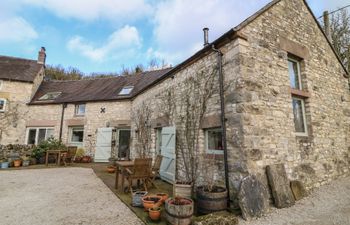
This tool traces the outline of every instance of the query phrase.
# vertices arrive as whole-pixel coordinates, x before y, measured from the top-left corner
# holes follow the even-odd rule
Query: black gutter
[[[59,139],[60,143],[62,141],[62,137],[63,125],[64,118],[65,108],[67,107],[67,103],[63,103],[62,106],[61,120],[60,124]]]
[[[217,53],[217,57],[219,70],[219,85],[221,113],[221,122],[222,138],[224,154],[224,160],[225,180],[225,184],[227,192],[227,207],[230,208],[230,190],[228,170],[228,154],[227,150],[226,123],[225,112],[224,91],[224,81],[222,65],[222,58],[223,54],[220,50],[215,48],[215,45],[212,45],[212,50]]]

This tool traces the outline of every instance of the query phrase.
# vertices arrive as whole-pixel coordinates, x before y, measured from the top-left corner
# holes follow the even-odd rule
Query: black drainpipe
[[[213,44],[211,49],[217,53],[217,57],[219,70],[219,85],[221,109],[221,122],[222,136],[224,155],[224,159],[225,179],[225,183],[227,191],[227,195],[228,199],[227,203],[227,207],[230,208],[230,193],[229,191],[230,187],[229,183],[228,166],[228,155],[227,151],[226,132],[226,123],[225,112],[224,91],[224,82],[222,66],[222,58],[223,54],[218,48],[217,50]]]
[[[65,108],[67,107],[67,103],[63,103],[62,106],[61,120],[60,123],[59,139],[60,143],[62,141],[62,137],[63,125],[64,118]]]

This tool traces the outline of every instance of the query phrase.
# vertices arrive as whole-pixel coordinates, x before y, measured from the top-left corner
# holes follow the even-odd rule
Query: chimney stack
[[[324,27],[325,33],[330,42],[332,42],[332,39],[330,26],[329,13],[328,11],[324,11],[323,15],[324,21]]]
[[[45,47],[41,47],[41,48],[38,54],[38,58],[37,62],[38,64],[42,64],[45,65],[46,57],[46,51]]]
[[[203,28],[204,36],[204,47],[208,46],[209,44],[208,38],[208,34],[209,28]]]

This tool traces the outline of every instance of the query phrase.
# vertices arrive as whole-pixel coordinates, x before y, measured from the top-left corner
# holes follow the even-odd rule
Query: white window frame
[[[26,131],[25,144],[28,144],[29,132],[29,130],[35,129],[36,131],[35,139],[35,143],[33,144],[38,145],[39,130],[41,129],[45,129],[45,140],[46,140],[50,137],[47,137],[47,130],[53,130],[53,132],[55,132],[55,128],[53,127],[26,127]],[[54,138],[54,135],[53,136]]]
[[[84,141],[85,131],[84,126],[72,126],[70,127],[69,128],[69,143],[71,144],[80,145],[84,143]],[[83,132],[83,138],[82,142],[76,142],[72,141],[73,129],[81,129]]]
[[[288,57],[288,61],[289,61],[293,62],[297,64],[297,74],[298,72],[297,76],[298,76],[299,89],[295,89],[298,90],[303,90],[302,82],[301,77],[300,61],[291,57]],[[290,87],[294,89],[296,88]],[[288,69],[289,70],[289,67],[288,65]],[[290,72],[288,71],[288,73]]]
[[[40,101],[51,101],[59,97],[62,93],[63,92],[47,92],[47,93],[40,97],[39,100]],[[57,94],[57,96],[51,99],[47,99],[46,96],[50,94]]]
[[[216,154],[220,155],[224,154],[224,150],[219,150],[209,149],[209,142],[208,140],[209,136],[208,132],[211,131],[222,131],[222,128],[207,128],[209,129],[205,129],[205,149],[206,153],[211,154]]]
[[[307,122],[306,119],[305,103],[305,99],[298,97],[292,96],[292,100],[295,99],[299,100],[301,101],[303,122],[304,124],[304,128],[305,132],[297,132],[295,131],[296,136],[304,136],[304,137],[308,136]],[[293,123],[294,121],[294,111],[293,106],[292,104],[293,116]]]
[[[134,86],[126,86],[124,87],[120,90],[120,91],[118,95],[130,95],[131,91],[132,92],[134,88]],[[124,93],[122,92],[126,89],[130,89],[130,91],[126,93]]]
[[[86,110],[86,104],[84,103],[80,103],[82,104],[75,104],[75,116],[85,116]],[[84,105],[84,113],[79,113],[79,107],[82,105]]]
[[[0,98],[0,101],[4,101],[4,105],[3,109],[0,109],[0,112],[5,112],[6,110],[7,100],[3,98]]]

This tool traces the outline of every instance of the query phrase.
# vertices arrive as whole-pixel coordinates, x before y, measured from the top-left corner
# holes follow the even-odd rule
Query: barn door
[[[161,154],[163,158],[160,169],[160,178],[164,180],[171,183],[174,183],[175,179],[175,160],[176,156],[175,152],[176,138],[176,131],[175,127],[163,127],[161,133]]]
[[[108,160],[111,156],[112,142],[112,132],[113,128],[99,128],[97,131],[97,136],[95,154],[94,161],[97,162],[108,162]]]

